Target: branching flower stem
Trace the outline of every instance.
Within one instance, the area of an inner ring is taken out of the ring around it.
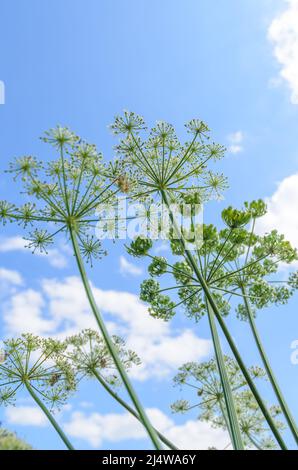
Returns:
[[[29,381],[25,381],[24,383],[28,391],[28,392],[36,403],[41,409],[56,431],[68,449],[69,450],[75,450],[74,448],[65,434],[57,422],[42,401],[35,392]]]
[[[241,288],[248,319],[250,326],[252,332],[260,355],[267,374],[275,393],[284,415],[286,419],[290,429],[296,442],[298,445],[298,431],[297,426],[288,406],[280,388],[277,381],[269,362],[268,358],[266,354],[259,334],[256,325],[250,304],[249,299],[247,295],[246,290],[244,285],[242,285]]]
[[[73,248],[77,264],[85,290],[87,297],[96,320],[107,346],[127,391],[137,411],[140,418],[150,437],[155,448],[158,450],[162,449],[157,433],[150,422],[143,407],[138,398],[122,363],[119,358],[115,347],[100,313],[97,306],[88,280],[77,239],[77,236],[73,228],[69,228]]]
[[[137,412],[112,389],[105,380],[95,368],[93,371],[94,376],[103,387],[116,401],[130,413],[139,421],[142,422],[141,418],[140,417]],[[169,449],[174,450],[180,450],[170,441],[161,433],[157,430],[156,431],[160,439]]]
[[[213,341],[217,365],[223,388],[227,412],[227,416],[229,425],[228,428],[233,445],[235,450],[244,450],[244,446],[243,444],[234,401],[226,369],[225,367],[223,355],[218,334],[216,327],[213,311],[207,299],[206,300],[207,309],[208,315],[209,323]]]
[[[222,317],[212,294],[203,276],[202,275],[192,254],[186,247],[186,242],[179,228],[174,215],[171,209],[171,203],[167,193],[165,190],[161,189],[160,191],[163,201],[167,207],[174,231],[184,251],[185,257],[194,271],[207,299],[222,330],[225,336],[237,362],[253,394],[277,441],[282,449],[287,451],[287,448],[281,435],[277,428],[258,391],[252,380],[248,371],[228,330]]]

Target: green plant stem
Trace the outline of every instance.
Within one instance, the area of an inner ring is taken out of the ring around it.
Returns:
[[[28,381],[25,381],[25,385],[29,393],[33,399],[41,409],[44,413],[64,443],[68,449],[69,450],[75,450],[65,434],[56,421],[53,416],[46,407],[42,401],[35,392]]]
[[[189,264],[193,269],[202,288],[206,297],[210,304],[229,345],[238,364],[260,408],[272,432],[280,446],[282,450],[287,450],[286,444],[285,444],[281,435],[274,422],[253,381],[250,376],[249,372],[245,365],[228,329],[225,324],[210,289],[201,273],[191,252],[186,247],[186,242],[178,226],[173,213],[170,207],[170,202],[167,193],[163,190],[161,190],[162,198],[168,209],[170,218],[174,229],[182,247],[186,258]]]
[[[130,413],[139,421],[142,422],[141,418],[140,417],[134,409],[127,403],[116,393],[113,390],[101,376],[96,369],[95,370],[94,368],[93,373],[96,378],[109,394],[122,406]],[[155,429],[156,432],[163,443],[172,450],[180,450],[170,441],[161,433],[157,430]]]
[[[76,260],[81,277],[89,303],[105,342],[108,349],[129,395],[139,415],[142,422],[150,437],[155,448],[158,450],[162,449],[161,445],[155,430],[149,420],[142,405],[137,396],[124,367],[119,357],[116,349],[97,306],[88,280],[77,239],[76,234],[71,227],[70,230],[70,234]]]
[[[266,354],[258,332],[246,291],[245,286],[242,285],[241,289],[243,294],[244,303],[248,316],[249,323],[261,358],[269,379],[284,415],[286,419],[290,429],[297,444],[298,444],[298,431],[297,426],[288,406],[280,388],[277,381],[272,369],[268,358]]]
[[[227,413],[227,418],[229,425],[228,430],[229,430],[232,443],[235,450],[244,450],[242,439],[233,397],[224,361],[224,359],[216,326],[213,311],[207,299],[206,304],[207,308],[209,323],[213,341],[217,365],[222,384],[226,407]]]
[[[248,438],[255,447],[257,450],[262,451],[263,449],[261,447],[250,434],[247,434],[247,436]]]
[[[231,437],[231,433],[230,426],[227,415],[225,411],[224,407],[221,401],[222,400],[219,400],[219,404],[224,420],[226,427],[228,431],[230,437]],[[233,446],[232,442],[231,443]]]

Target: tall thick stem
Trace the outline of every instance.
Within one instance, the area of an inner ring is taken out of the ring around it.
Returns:
[[[33,399],[41,409],[44,413],[60,437],[61,438],[68,449],[69,450],[75,450],[65,434],[56,421],[53,416],[46,407],[42,401],[35,392],[28,381],[27,382],[26,380],[25,385],[29,393]]]
[[[206,281],[201,273],[199,268],[191,252],[187,249],[186,242],[176,221],[173,213],[171,209],[171,204],[167,194],[164,190],[161,190],[162,198],[169,211],[169,215],[172,223],[173,228],[180,243],[184,251],[185,257],[195,273],[204,293],[212,308],[216,318],[223,332],[237,362],[259,406],[272,432],[280,446],[282,450],[287,450],[287,448],[280,433],[275,424],[252,379],[230,334],[220,313],[212,293],[209,288]]]
[[[159,450],[162,448],[158,437],[155,430],[149,420],[142,405],[137,396],[124,367],[119,357],[116,349],[97,306],[88,280],[77,239],[76,234],[71,228],[70,230],[70,234],[76,260],[81,277],[89,303],[97,323],[102,334],[107,347],[128,393],[139,415],[142,422],[150,437],[155,448]]]
[[[94,375],[99,382],[112,397],[123,407],[130,413],[138,420],[142,422],[141,418],[140,417],[134,409],[128,404],[117,394],[114,391],[100,375],[96,369],[92,371]],[[156,431],[156,432],[163,443],[172,450],[180,450],[170,441],[161,433],[157,430]]]
[[[298,431],[297,426],[288,406],[280,388],[277,381],[272,369],[268,358],[266,354],[259,334],[256,325],[253,314],[247,294],[245,286],[241,286],[244,302],[249,322],[256,344],[264,366],[278,401],[291,431],[296,442],[298,445]]]
[[[242,439],[233,397],[224,361],[224,357],[222,351],[214,317],[214,313],[207,299],[206,301],[209,323],[213,341],[217,365],[222,384],[225,402],[227,413],[227,418],[229,425],[228,430],[229,430],[232,443],[235,450],[244,450]]]

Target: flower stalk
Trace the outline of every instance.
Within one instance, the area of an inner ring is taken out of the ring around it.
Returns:
[[[244,285],[240,288],[242,289],[243,297],[248,319],[253,336],[265,369],[274,391],[280,406],[282,410],[296,443],[298,444],[298,431],[297,426],[288,406],[274,374],[267,356],[264,349],[259,333],[257,329],[253,314],[251,308],[248,296]]]
[[[217,365],[222,384],[227,413],[228,431],[229,431],[232,443],[235,450],[244,450],[241,434],[234,402],[233,396],[225,366],[224,359],[221,348],[220,341],[216,327],[213,311],[207,299],[206,302],[209,322],[215,353]]]
[[[117,352],[101,315],[96,304],[87,276],[81,255],[75,231],[70,227],[70,234],[73,248],[77,264],[87,297],[91,308],[99,328],[102,334],[108,349],[115,363],[117,369],[127,391],[133,403],[144,426],[148,433],[155,448],[159,450],[162,448],[156,431],[153,427],[148,418],[145,411],[136,394],[124,367],[118,356]]]
[[[287,450],[286,445],[263,401],[258,391],[251,378],[249,373],[227,328],[222,318],[219,310],[212,294],[204,278],[201,273],[191,252],[186,247],[186,242],[182,233],[175,219],[175,217],[171,209],[171,204],[166,191],[161,190],[161,195],[164,202],[168,209],[173,228],[182,248],[186,258],[196,275],[199,282],[219,324],[225,336],[237,362],[245,378],[271,429],[273,434],[274,435],[282,450]]]
[[[68,450],[75,450],[68,438],[52,415],[42,401],[35,392],[31,385],[30,385],[29,381],[24,381],[25,386],[28,392],[31,396],[32,398],[40,408],[46,416],[66,446]]]

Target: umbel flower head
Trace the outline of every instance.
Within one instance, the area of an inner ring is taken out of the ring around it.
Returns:
[[[46,253],[53,242],[54,237],[60,233],[68,233],[71,229],[79,239],[80,248],[87,261],[91,263],[93,259],[99,258],[105,254],[99,241],[94,239],[90,231],[99,220],[93,216],[99,205],[114,201],[115,194],[120,191],[117,187],[112,191],[112,184],[106,184],[105,169],[102,159],[102,155],[98,152],[95,146],[84,141],[67,128],[59,126],[46,132],[42,139],[46,143],[50,144],[58,154],[57,158],[46,163],[38,160],[32,156],[25,156],[14,160],[10,165],[8,172],[13,174],[15,179],[20,178],[24,188],[23,192],[30,201],[19,207],[6,201],[0,201],[0,221],[3,225],[8,222],[16,222],[24,228],[28,228],[27,245],[33,252],[38,251]]]
[[[215,359],[200,364],[192,362],[183,365],[174,379],[174,383],[179,386],[181,390],[190,389],[194,392],[194,402],[183,399],[174,402],[171,409],[175,412],[184,413],[197,408],[199,411],[198,419],[204,421],[210,422],[212,426],[227,429],[227,414],[224,397],[224,394]],[[244,444],[248,448],[266,449],[275,448],[275,444],[271,436],[265,419],[253,395],[249,389],[243,376],[236,362],[227,356],[224,359],[226,368],[234,399],[237,415]],[[254,366],[250,368],[251,377],[255,380],[260,380],[265,378],[266,374],[261,368]],[[270,412],[275,420],[276,425],[280,430],[284,427],[282,422],[277,419],[281,412],[278,406],[270,406]]]
[[[231,298],[241,302],[237,307],[237,314],[242,320],[247,318],[247,309],[243,301],[248,299],[254,308],[260,309],[273,304],[278,305],[286,303],[298,287],[297,273],[291,273],[288,280],[278,280],[277,274],[280,263],[285,263],[289,264],[298,259],[297,252],[284,237],[274,230],[267,234],[260,236],[255,234],[256,219],[266,214],[266,207],[262,200],[245,203],[245,208],[240,210],[229,207],[222,212],[222,219],[227,227],[219,230],[213,225],[203,225],[203,242],[193,255],[195,261],[211,291],[222,315],[227,315],[231,308]],[[150,247],[146,245],[146,250],[138,248],[141,241],[135,240],[127,250],[135,256],[147,256],[151,260],[148,269],[150,277],[141,284],[141,300],[150,303],[150,313],[154,316],[168,320],[174,315],[178,306],[183,307],[187,316],[199,320],[206,312],[206,304],[201,285],[187,259],[176,261],[168,260],[164,257],[151,256],[149,251]],[[175,240],[170,241],[173,256],[184,254],[180,244]],[[161,287],[160,278],[171,279],[170,274],[176,283],[166,287]],[[176,297],[174,301],[167,295],[167,291]]]
[[[75,376],[73,370],[67,362],[62,357],[65,347],[62,342],[51,339],[42,339],[30,334],[23,334],[20,338],[4,340],[4,347],[1,354],[0,363],[0,404],[8,405],[14,403],[17,392],[25,388],[32,388],[39,398],[51,406],[51,408],[58,407],[64,403],[71,392],[75,390],[76,384]]]
[[[66,349],[64,355],[66,359],[71,364],[81,380],[85,376],[92,377],[97,374],[99,374],[112,385],[118,385],[119,381],[116,372],[115,364],[107,347],[101,335],[95,331],[90,329],[86,329],[81,332],[66,339],[65,343]],[[126,348],[124,339],[113,335],[112,339],[122,363],[127,370],[134,365],[140,365],[140,359],[134,351]]]
[[[146,137],[143,136],[147,129],[143,118],[131,112],[125,111],[123,116],[117,116],[111,128],[115,135],[123,135],[123,138],[115,148],[120,157],[111,168],[111,178],[118,174],[119,187],[124,186],[123,191],[139,199],[153,196],[162,191],[168,191],[171,195],[172,199],[176,201],[183,200],[183,196],[192,190],[198,204],[211,197],[220,197],[221,191],[227,188],[227,182],[223,175],[214,173],[207,167],[207,163],[221,159],[226,149],[218,144],[210,142],[208,126],[202,120],[194,119],[185,125],[191,139],[183,144],[179,142],[172,124],[160,120],[148,133]]]

